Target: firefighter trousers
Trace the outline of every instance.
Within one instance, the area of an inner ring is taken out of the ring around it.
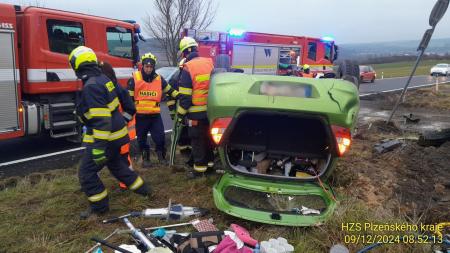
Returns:
[[[155,149],[157,152],[160,151],[165,153],[165,138],[164,127],[162,119],[160,113],[156,114],[151,114],[147,115],[141,114],[136,114],[136,129],[138,144],[141,151],[147,150],[151,149],[149,143],[147,140],[147,136],[150,131],[152,140],[154,141],[156,146]]]
[[[92,211],[97,212],[102,212],[108,210],[109,204],[108,193],[98,175],[99,171],[103,169],[104,165],[97,165],[92,158],[92,146],[87,146],[82,159],[79,171],[79,179],[82,191],[86,194],[90,203]],[[130,163],[128,153],[121,152],[121,147],[111,145],[107,147],[106,152],[107,161],[105,165],[107,166],[113,176],[121,182],[125,183],[129,189],[144,196],[149,194],[149,190],[148,186],[141,177],[136,174],[132,169]]]
[[[208,163],[213,161],[214,159],[212,140],[210,139],[209,132],[209,123],[207,119],[198,120],[192,121],[194,123],[189,125],[188,132],[189,138],[191,139],[192,153],[193,158],[194,162],[194,170],[197,172],[206,172]]]

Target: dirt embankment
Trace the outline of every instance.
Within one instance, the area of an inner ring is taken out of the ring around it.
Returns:
[[[395,214],[400,214],[418,222],[436,223],[450,220],[450,142],[445,143],[438,147],[425,147],[418,145],[417,138],[420,132],[404,123],[401,112],[394,120],[395,124],[386,125],[385,121],[375,117],[371,120],[364,120],[358,128],[358,133],[355,137],[350,152],[339,163],[335,177],[335,183],[342,192],[354,195],[363,200],[370,206],[376,208],[382,208],[390,211]],[[424,111],[433,114],[440,115],[444,118],[448,118],[450,110],[450,87],[444,86],[439,94],[432,93],[430,89],[417,90],[408,93],[407,104],[401,106],[400,110],[407,110],[416,115]],[[391,151],[384,153],[379,153],[374,149],[374,145],[388,139],[401,141],[403,145]],[[391,104],[395,99],[396,95],[387,95],[378,97],[371,101],[373,111],[380,111],[385,109],[386,104]],[[420,123],[426,125],[433,126],[437,123],[432,120]],[[428,130],[432,130],[431,126]]]

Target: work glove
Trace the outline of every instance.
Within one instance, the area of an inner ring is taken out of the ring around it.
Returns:
[[[185,115],[178,114],[177,117],[177,123],[180,124],[184,124],[185,122]]]
[[[95,164],[100,165],[104,165],[106,163],[107,159],[105,154],[105,150],[101,149],[92,149],[92,158]]]
[[[175,117],[175,113],[170,112],[170,116],[173,121]]]

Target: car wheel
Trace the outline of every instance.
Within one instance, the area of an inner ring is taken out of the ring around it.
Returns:
[[[337,77],[340,78],[353,82],[358,89],[359,89],[359,85],[361,80],[360,77],[359,65],[357,64],[353,61],[348,60],[344,60],[339,66],[338,69],[338,73]]]
[[[376,77],[372,78],[373,79],[369,82],[374,83],[375,79],[375,78]]]

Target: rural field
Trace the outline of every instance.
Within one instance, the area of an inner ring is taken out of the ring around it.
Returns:
[[[414,61],[410,61],[406,62],[399,62],[393,63],[375,64],[371,65],[375,70],[377,74],[378,79],[382,78],[382,72],[384,77],[385,78],[400,77],[409,76],[415,63]],[[422,60],[419,65],[416,71],[415,75],[429,75],[431,67],[439,63],[450,63],[450,59],[445,60]],[[369,65],[371,64],[366,64]]]

